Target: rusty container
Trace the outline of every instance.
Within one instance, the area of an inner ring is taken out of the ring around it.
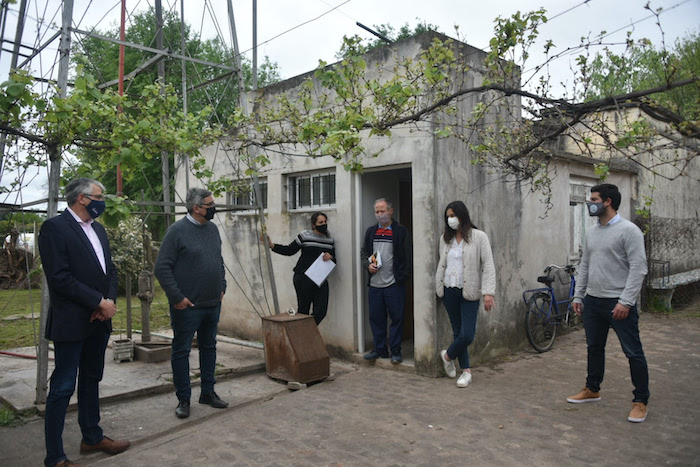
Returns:
[[[312,317],[308,315],[294,315],[281,314],[262,317],[262,325],[266,367],[267,375],[273,378],[291,382],[308,383],[318,381],[328,377],[330,368],[330,358],[324,342]]]

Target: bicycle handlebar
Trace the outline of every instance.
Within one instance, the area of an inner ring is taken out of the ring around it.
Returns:
[[[569,271],[574,271],[575,269],[575,265],[571,264],[570,264],[563,266],[558,265],[554,264],[549,264],[544,270],[545,274],[546,273],[552,269],[557,269]]]

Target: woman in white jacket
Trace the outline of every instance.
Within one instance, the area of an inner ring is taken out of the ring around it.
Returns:
[[[495,284],[495,271],[489,239],[483,231],[478,230],[471,220],[468,210],[462,201],[453,201],[446,207],[444,216],[445,226],[439,248],[440,258],[435,277],[437,295],[442,298],[452,326],[454,339],[448,349],[439,351],[439,357],[448,376],[454,379],[457,375],[454,360],[458,358],[462,373],[457,381],[457,387],[467,387],[472,380],[468,351],[468,347],[474,339],[480,300],[483,295],[485,311],[489,311],[494,307]]]

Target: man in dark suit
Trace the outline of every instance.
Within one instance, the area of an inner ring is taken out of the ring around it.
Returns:
[[[104,227],[93,220],[105,210],[103,184],[87,178],[79,178],[69,182],[65,189],[65,196],[69,207],[60,215],[45,221],[40,232],[39,247],[50,296],[46,338],[54,342],[55,369],[52,374],[45,416],[46,466],[75,464],[68,460],[63,448],[62,436],[67,408],[78,378],[78,419],[82,434],[80,453],[101,451],[116,455],[130,447],[130,442],[113,440],[105,436],[100,426],[99,385],[103,375],[105,351],[112,328],[111,319],[116,312],[117,272],[111,258],[110,246]]]

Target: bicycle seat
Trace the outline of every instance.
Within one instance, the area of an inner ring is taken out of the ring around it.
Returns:
[[[552,276],[539,276],[537,279],[538,282],[543,283],[548,285],[554,282],[555,280],[556,279]]]

